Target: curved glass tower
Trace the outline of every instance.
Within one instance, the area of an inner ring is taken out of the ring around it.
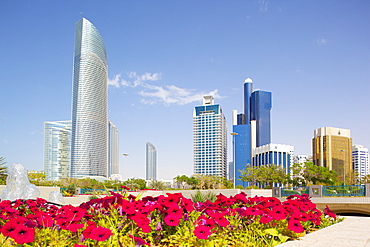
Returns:
[[[75,34],[73,82],[72,107],[72,137],[71,160],[71,177],[100,176],[107,177],[108,150],[108,131],[107,104],[108,100],[107,89],[107,74],[108,70],[106,50],[101,35],[93,24],[85,18],[83,18],[76,23]]]

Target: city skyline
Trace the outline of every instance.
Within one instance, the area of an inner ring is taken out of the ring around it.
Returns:
[[[120,131],[120,170],[125,173],[123,177],[145,177],[145,151],[142,147],[146,140],[151,140],[160,151],[158,177],[169,179],[181,174],[193,175],[192,148],[192,122],[191,113],[194,107],[200,104],[203,95],[213,95],[223,108],[230,133],[231,127],[231,110],[243,108],[243,97],[242,86],[245,78],[251,77],[262,90],[273,92],[273,101],[271,142],[292,145],[295,149],[295,154],[311,154],[311,141],[313,130],[326,126],[350,129],[353,142],[370,148],[369,117],[365,114],[369,105],[370,80],[368,75],[370,47],[368,1],[345,1],[336,3],[317,1],[304,2],[300,1],[285,2],[259,1],[225,3],[216,1],[165,2],[160,4],[144,1],[139,3],[114,1],[109,5],[98,1],[56,2],[1,1],[0,6],[0,23],[5,38],[0,41],[4,50],[0,65],[2,69],[0,76],[4,102],[0,108],[0,155],[5,157],[8,164],[20,161],[28,170],[41,170],[43,166],[43,122],[71,119],[71,67],[73,44],[73,27],[81,12],[98,28],[102,35],[109,55],[109,117]],[[231,135],[228,139],[228,160],[231,161]],[[123,159],[124,152],[130,155]]]

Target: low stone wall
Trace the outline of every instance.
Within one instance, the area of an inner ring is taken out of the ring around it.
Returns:
[[[202,192],[206,192],[210,191],[217,195],[221,193],[227,197],[233,196],[240,193],[242,191],[248,195],[248,197],[261,196],[272,197],[272,190],[252,189],[248,190],[232,189],[213,189],[211,190],[199,190]],[[128,192],[131,194],[136,196],[140,195],[141,197],[150,196],[155,197],[161,195],[166,195],[166,193],[182,193],[184,197],[185,197],[190,199],[192,194],[195,194],[198,190],[170,190],[160,191],[144,190],[146,191],[134,192]],[[71,197],[64,197],[65,204],[69,204],[77,206],[84,202],[88,202],[90,195],[78,195]],[[40,197],[44,199],[48,200],[50,192],[55,191],[60,191],[60,187],[54,187],[36,186],[40,191]],[[0,196],[2,192],[6,187],[6,185],[0,185]]]

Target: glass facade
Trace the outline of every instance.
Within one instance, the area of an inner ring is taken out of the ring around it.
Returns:
[[[100,176],[108,177],[108,118],[107,103],[108,99],[107,94],[107,74],[108,70],[106,50],[101,35],[93,24],[83,17],[76,25],[75,32],[75,42],[73,80],[72,111],[72,139],[71,162],[71,177]]]
[[[197,174],[221,176],[227,178],[227,143],[226,120],[220,106],[213,104],[213,97],[212,99],[212,103],[195,107],[193,115],[193,130],[194,152],[194,173]],[[209,95],[204,97],[210,97]]]
[[[70,158],[71,136],[71,121],[48,121],[44,123],[44,169],[46,176],[46,180],[58,180],[62,178],[68,178],[70,174]]]
[[[352,149],[352,156],[353,168],[354,172],[358,175],[358,178],[361,178],[366,176],[369,175],[369,157],[368,148],[365,148],[361,145],[354,145]]]
[[[271,128],[270,124],[271,122],[270,117],[270,113],[272,106],[272,96],[271,92],[259,91],[254,91],[251,96],[251,120],[256,120],[256,147],[262,146],[271,143]]]
[[[337,174],[340,181],[345,181],[345,177],[350,175],[353,171],[352,162],[352,140],[350,137],[350,131],[347,129],[343,129],[331,127],[323,127],[314,131],[314,137],[312,141],[313,155],[313,162],[317,165],[326,167],[330,170],[334,170]]]
[[[155,147],[152,143],[148,142],[146,144],[146,180],[157,180],[157,151]]]
[[[111,177],[112,174],[119,174],[119,133],[117,128],[110,120],[108,123],[108,173],[108,177]]]
[[[235,178],[234,180],[235,186],[240,185],[244,186],[243,181],[239,180],[241,175],[240,170],[245,170],[246,166],[251,164],[251,143],[250,139],[251,125],[233,125],[233,132],[237,135],[233,135],[234,153],[234,166]]]

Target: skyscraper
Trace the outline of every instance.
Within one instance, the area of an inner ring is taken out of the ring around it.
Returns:
[[[44,124],[44,169],[46,176],[46,180],[58,180],[64,178],[68,178],[70,174],[70,159],[71,125],[71,121],[46,121]]]
[[[152,143],[148,142],[146,144],[146,180],[157,180],[157,151],[155,147]]]
[[[203,106],[196,106],[193,113],[193,132],[194,154],[194,174],[213,175],[223,177],[227,177],[227,143],[226,120],[221,108],[219,104],[214,104],[214,98],[211,96],[203,96]]]
[[[318,129],[314,130],[314,137],[312,140],[313,156],[313,160],[314,164],[325,167],[336,172],[339,178],[339,181],[345,181],[346,176],[352,173],[352,140],[350,136],[350,129],[345,129],[330,127],[323,127]]]
[[[255,147],[263,146],[271,143],[271,123],[270,114],[272,106],[272,99],[271,92],[262,91],[258,90],[253,92],[251,96],[251,121],[255,121],[256,125],[255,132],[255,142],[256,140]]]
[[[234,185],[243,185],[241,180],[239,180],[241,174],[240,170],[246,169],[246,165],[252,165],[252,150],[257,147],[269,144],[271,141],[271,135],[270,114],[272,106],[272,99],[271,92],[261,91],[259,90],[253,91],[253,83],[252,79],[248,78],[244,81],[244,113],[238,114],[236,110],[233,111],[232,118],[233,132],[231,133],[233,137],[233,143],[234,177]]]
[[[73,83],[72,108],[72,139],[71,162],[71,177],[100,176],[107,177],[108,153],[108,117],[107,104],[108,100],[107,93],[107,76],[108,70],[106,50],[101,35],[93,24],[85,18],[83,18],[76,23],[75,33]]]
[[[119,174],[119,133],[117,127],[110,121],[108,121],[108,177],[111,177],[112,174]]]
[[[370,174],[369,171],[369,157],[368,148],[366,148],[361,145],[354,145],[352,148],[352,156],[353,168],[354,172],[356,172],[359,178],[361,178]]]

